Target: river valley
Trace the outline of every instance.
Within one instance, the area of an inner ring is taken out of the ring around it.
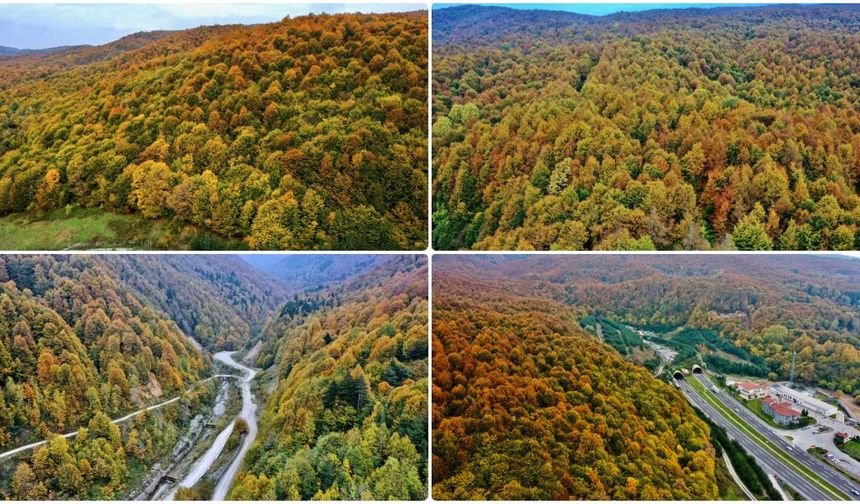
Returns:
[[[247,431],[244,435],[240,446],[227,467],[217,478],[217,483],[210,498],[214,500],[224,500],[257,433],[256,405],[251,389],[251,382],[258,372],[232,359],[234,352],[224,351],[213,354],[213,359],[239,372],[235,377],[239,378],[238,389],[241,395],[241,408],[235,418],[228,422],[214,438],[199,436],[195,442],[212,441],[207,450],[189,465],[180,461],[174,467],[185,473],[180,480],[174,483],[166,481],[152,493],[152,498],[167,500],[174,500],[180,488],[192,488],[208,475],[213,475],[215,471],[221,470],[222,465],[217,464],[222,454],[229,452],[228,441],[233,433],[238,419],[243,420],[247,426]],[[225,381],[208,422],[216,422],[225,414],[228,387]]]

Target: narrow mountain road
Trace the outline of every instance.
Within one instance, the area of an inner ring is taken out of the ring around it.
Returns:
[[[233,352],[219,352],[213,356],[220,361],[236,369],[245,371],[246,375],[242,380],[243,405],[239,417],[245,420],[248,426],[248,431],[237,455],[219,481],[213,493],[212,500],[219,501],[224,500],[247,453],[256,437],[258,429],[256,415],[256,408],[250,386],[251,382],[258,372],[234,361],[232,357]]]
[[[112,423],[118,424],[129,420],[143,412],[156,410],[173,403],[181,399],[182,395],[179,395],[163,402],[137,410],[122,417],[113,419]],[[0,454],[0,460],[28,450],[36,448],[47,443],[47,439],[21,446],[17,448],[1,453]],[[229,377],[232,378],[243,378],[239,376],[230,374],[218,374],[206,378],[193,383],[189,389],[197,386],[207,381],[217,378]],[[61,435],[67,439],[77,436],[78,430]]]
[[[213,358],[227,365],[244,373],[241,378],[242,400],[242,408],[237,418],[241,418],[248,424],[248,431],[236,456],[220,479],[213,493],[212,500],[224,500],[241,465],[247,452],[257,435],[256,407],[250,387],[250,383],[258,372],[235,361],[232,357],[233,352],[223,351],[213,355]],[[235,419],[219,433],[209,448],[193,465],[190,471],[168,496],[164,500],[174,500],[176,491],[181,487],[191,488],[206,475],[223,451],[230,436],[234,430],[235,424]]]

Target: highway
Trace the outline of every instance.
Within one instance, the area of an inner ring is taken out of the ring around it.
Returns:
[[[835,498],[778,458],[743,431],[721,413],[703,399],[699,395],[686,380],[676,380],[675,381],[690,403],[696,407],[717,424],[724,428],[730,437],[738,442],[749,454],[753,456],[765,472],[776,475],[806,499],[819,501],[830,500],[835,500]],[[771,440],[767,433],[767,428],[759,425],[760,420],[755,418],[758,422],[749,424],[755,429],[763,434],[777,446],[786,447],[788,442],[782,439]],[[702,378],[704,386],[710,389],[710,382],[701,375],[692,375],[696,378],[688,377],[686,379],[697,379]],[[728,406],[733,410],[737,409],[736,413],[740,416],[739,411],[744,407],[737,402],[736,407]],[[797,456],[792,452],[787,452],[791,456]],[[846,488],[845,495],[850,495]],[[830,481],[826,476],[821,476]],[[729,405],[733,403],[723,403]]]
[[[764,421],[729,394],[720,388],[713,385],[705,374],[694,375],[708,389],[716,389],[714,393],[723,404],[734,410],[741,419],[775,445],[781,448],[787,447],[791,444],[781,436],[773,431]],[[833,467],[802,449],[795,447],[788,454],[793,458],[848,496],[852,496],[851,490],[858,491],[858,485],[837,471]]]

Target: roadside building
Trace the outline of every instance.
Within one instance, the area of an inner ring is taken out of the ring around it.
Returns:
[[[773,384],[770,390],[773,395],[794,404],[802,409],[828,417],[835,416],[839,411],[838,407],[815,398],[805,392],[796,390],[781,384]]]
[[[838,398],[838,400],[844,411],[842,422],[849,426],[853,426],[860,425],[860,414],[853,403],[853,398],[849,399],[849,394]],[[843,411],[839,412],[843,414]]]
[[[732,385],[743,399],[748,400],[763,397],[768,394],[768,386],[763,383],[758,383],[750,381],[738,381]]]
[[[762,411],[773,418],[774,422],[780,425],[787,426],[799,422],[801,417],[801,411],[795,408],[791,402],[780,400],[771,396],[768,396],[762,399]]]
[[[799,422],[802,413],[790,406],[790,403],[782,402],[783,403],[778,403],[773,406],[773,418],[776,423],[787,426]]]

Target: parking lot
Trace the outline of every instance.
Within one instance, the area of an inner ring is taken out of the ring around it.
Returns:
[[[828,451],[833,456],[829,460],[833,464],[860,479],[860,462],[852,458],[837,448],[833,441],[833,437],[836,432],[844,432],[852,436],[860,435],[860,431],[835,420],[812,413],[809,413],[818,423],[799,429],[787,430],[770,428],[784,437],[791,437],[796,449],[806,450],[811,447],[819,447]]]

